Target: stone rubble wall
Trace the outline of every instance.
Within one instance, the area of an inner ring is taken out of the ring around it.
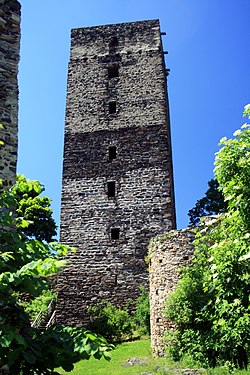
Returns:
[[[87,308],[105,299],[123,308],[130,297],[134,302],[138,295],[140,285],[148,286],[148,276],[147,267],[144,260],[150,238],[158,234],[175,227],[175,216],[170,131],[166,85],[166,75],[161,42],[159,21],[153,20],[71,30],[71,54],[69,66],[67,96],[63,173],[60,241],[77,248],[76,252],[68,256],[68,267],[59,274],[57,281],[58,296],[57,321],[73,325],[84,325],[88,320]],[[109,181],[115,181],[115,197],[108,197],[107,188]],[[109,78],[108,71],[113,65],[117,67],[119,73],[117,77]],[[117,155],[115,159],[109,160],[109,146],[116,147]],[[112,228],[120,228],[120,238],[115,240],[111,238]],[[116,101],[116,113],[109,113],[109,101]]]
[[[0,123],[3,127],[0,131],[0,141],[2,141],[0,145],[0,178],[3,182],[3,186],[0,186],[0,190],[8,188],[15,182],[16,170],[18,142],[18,83],[17,79],[18,71],[18,65],[20,57],[20,13],[21,7],[19,2],[15,0],[0,0]]]
[[[156,237],[151,240],[149,248],[149,254],[150,264],[149,268],[150,288],[150,312],[151,334],[151,344],[153,355],[160,356],[164,354],[164,350],[163,333],[168,329],[172,329],[173,327],[169,321],[168,322],[164,315],[165,302],[168,295],[174,291],[179,279],[179,272],[181,267],[190,264],[193,256],[194,248],[193,242],[194,240],[194,234],[191,230],[185,229],[180,230],[173,230],[165,234]]]

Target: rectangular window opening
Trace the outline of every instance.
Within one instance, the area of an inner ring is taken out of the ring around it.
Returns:
[[[116,113],[116,101],[111,101],[113,102],[109,102],[109,114],[113,114]]]
[[[120,236],[120,228],[111,228],[111,239],[114,240],[118,240]]]
[[[117,154],[116,147],[114,146],[110,146],[109,149],[109,160],[113,160],[117,158]]]
[[[114,53],[116,50],[118,46],[118,39],[115,35],[111,40],[109,44],[109,53]]]
[[[115,35],[110,42],[109,45],[110,47],[114,47],[118,45],[118,39]]]
[[[119,74],[118,65],[111,65],[113,66],[109,66],[108,69],[108,78],[114,78],[119,76]]]
[[[108,191],[108,197],[115,197],[115,181],[110,181],[107,183]]]

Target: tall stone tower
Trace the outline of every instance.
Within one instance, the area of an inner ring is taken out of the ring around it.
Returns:
[[[146,21],[73,29],[71,36],[71,51],[68,78],[61,214],[61,241],[77,248],[76,252],[68,256],[68,266],[59,274],[57,286],[59,291],[57,314],[57,322],[82,325],[87,321],[86,308],[102,300],[108,300],[117,305],[123,306],[128,298],[134,299],[138,296],[140,284],[147,285],[148,281],[147,267],[144,260],[150,238],[167,230],[175,227],[175,215],[169,118],[166,82],[166,71],[163,54],[159,20]]]

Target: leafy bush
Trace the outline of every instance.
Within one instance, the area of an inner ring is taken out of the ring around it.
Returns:
[[[96,306],[91,306],[88,310],[91,318],[91,322],[88,326],[89,329],[100,334],[105,337],[108,341],[113,342],[119,342],[127,339],[132,337],[133,331],[133,325],[131,317],[128,312],[117,307],[106,301],[103,301],[102,303]]]
[[[140,294],[136,301],[136,310],[132,313],[127,312],[131,304],[131,300],[127,300],[127,308],[123,309],[116,307],[109,302],[105,301],[96,306],[91,306],[88,310],[91,318],[91,322],[88,326],[89,329],[102,335],[109,341],[114,342],[120,342],[132,337],[135,332],[143,335],[150,333],[150,317],[149,294],[142,285],[140,288]]]
[[[145,335],[149,335],[150,333],[150,311],[149,294],[147,290],[146,290],[144,286],[140,286],[140,294],[137,299],[136,302],[136,309],[132,316],[132,318],[136,328],[140,334]]]
[[[22,303],[25,311],[29,316],[30,321],[33,322],[37,316],[41,311],[45,312],[51,301],[56,299],[56,293],[50,290],[43,290],[41,294],[37,297],[30,301]]]

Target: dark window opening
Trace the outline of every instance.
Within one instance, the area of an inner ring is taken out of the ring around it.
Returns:
[[[117,155],[116,147],[114,146],[110,146],[109,149],[109,160],[113,160],[116,159]]]
[[[120,228],[111,228],[111,239],[114,240],[118,240],[120,235]]]
[[[108,197],[115,197],[115,181],[110,181],[107,183],[108,191]]]
[[[109,66],[108,69],[108,78],[114,78],[119,76],[119,72],[118,65],[111,65],[113,66]]]
[[[109,103],[109,114],[113,114],[116,113],[116,102],[114,101],[110,102]]]
[[[115,35],[115,37],[113,37],[109,45],[109,47],[116,47],[118,44],[118,39]]]

